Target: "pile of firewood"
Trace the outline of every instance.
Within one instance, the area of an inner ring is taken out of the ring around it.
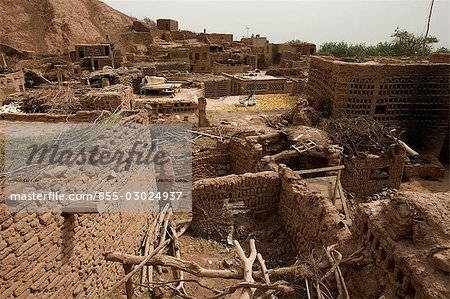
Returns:
[[[394,154],[398,146],[399,133],[395,128],[388,126],[370,118],[359,117],[357,118],[328,119],[322,122],[322,129],[328,132],[330,138],[334,143],[343,147],[343,154],[346,156],[350,156],[365,157],[370,154],[386,156],[390,154]]]
[[[64,87],[54,89],[45,89],[29,92],[23,93],[21,99],[20,99],[22,110],[28,113],[38,113],[61,114],[70,114],[74,113],[80,109],[80,103],[78,99],[75,95],[72,89]]]

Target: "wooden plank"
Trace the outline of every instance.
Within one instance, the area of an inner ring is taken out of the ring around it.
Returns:
[[[296,175],[307,174],[325,172],[332,171],[336,171],[344,169],[345,167],[344,165],[340,165],[338,166],[326,167],[322,168],[308,169],[304,170],[294,171],[294,172]]]
[[[346,218],[346,224],[349,226],[351,226],[352,221],[351,221],[347,205],[346,200],[346,198],[343,191],[343,188],[340,182],[338,188],[341,199],[341,200],[343,207]]]
[[[338,186],[340,182],[341,172],[341,170],[338,170],[336,180],[334,186],[332,197],[333,204],[334,203],[335,203]]]
[[[325,196],[330,198],[332,194],[333,186],[335,185],[333,185],[336,180],[336,176],[328,176],[324,177],[320,177],[304,179],[308,189],[311,191],[319,192]]]

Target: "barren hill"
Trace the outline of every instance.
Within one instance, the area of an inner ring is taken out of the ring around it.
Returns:
[[[77,43],[98,42],[106,41],[106,36],[110,35],[112,39],[127,26],[132,23],[132,18],[120,12],[97,0],[0,0],[0,42],[22,50],[31,50],[41,53],[56,53],[65,52],[72,49],[73,45]]]

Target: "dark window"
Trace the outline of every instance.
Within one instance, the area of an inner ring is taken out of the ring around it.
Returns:
[[[82,48],[78,48],[78,55],[80,58],[84,58],[85,57],[84,52],[84,48],[80,47]]]
[[[371,170],[370,179],[373,180],[381,180],[388,179],[389,177],[389,167],[382,167],[384,168],[379,168]]]
[[[108,56],[110,55],[110,50],[109,46],[105,46],[104,49],[105,55]]]
[[[377,105],[375,108],[375,114],[386,114],[387,110],[387,106],[385,105]]]

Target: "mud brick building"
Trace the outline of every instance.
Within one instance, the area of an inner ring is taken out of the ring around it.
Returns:
[[[168,31],[178,31],[179,29],[178,25],[178,21],[171,19],[157,19],[157,28],[161,30]]]
[[[339,61],[329,57],[320,57],[312,56],[310,65],[309,78],[307,89],[308,96],[312,105],[317,107],[327,105],[329,106],[333,117],[370,116],[382,122],[398,126],[405,130],[402,137],[419,152],[426,152],[439,156],[449,125],[449,112],[450,94],[449,83],[450,63],[405,63],[394,59],[387,62],[379,62],[369,61],[361,63]]]
[[[75,46],[75,52],[72,52],[71,55],[72,61],[76,62],[82,60],[82,69],[95,70],[100,70],[105,66],[109,66],[114,67],[114,62],[113,45],[105,43],[106,44],[80,44]]]
[[[217,77],[203,82],[204,86],[204,96],[208,98],[218,98],[228,96],[231,94],[231,81],[229,78],[223,77]]]
[[[17,71],[5,73],[0,73],[0,103],[2,103],[9,94],[17,92],[24,91],[25,89],[25,85],[24,87],[25,81],[24,74],[22,70]]]
[[[235,75],[232,75],[224,73],[223,75],[231,79],[231,95],[235,95],[256,94],[267,94],[288,93],[287,83],[287,79],[283,78],[266,75],[255,73],[247,73]]]

